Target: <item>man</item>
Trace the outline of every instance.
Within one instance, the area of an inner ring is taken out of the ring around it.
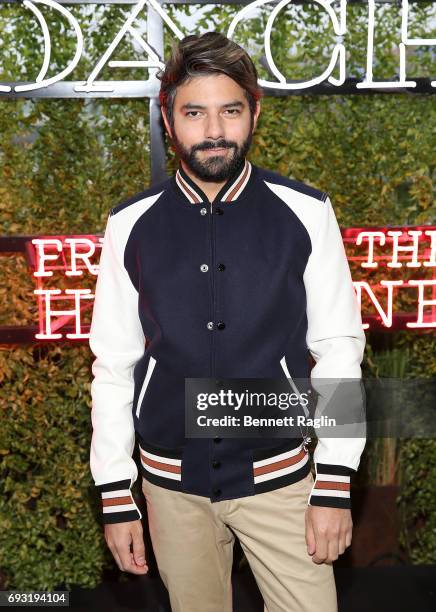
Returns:
[[[121,571],[147,574],[140,513],[130,492],[139,472],[132,457],[136,432],[140,449],[143,490],[147,503],[150,533],[158,567],[175,612],[227,612],[232,610],[231,571],[233,542],[236,533],[259,586],[268,612],[309,612],[320,609],[334,612],[337,604],[332,563],[351,544],[350,475],[357,470],[365,438],[319,438],[314,454],[316,477],[311,476],[307,438],[197,438],[185,436],[184,378],[270,378],[317,377],[360,378],[365,336],[337,221],[328,193],[254,165],[246,159],[260,112],[260,97],[256,69],[244,50],[221,34],[212,31],[201,36],[187,36],[174,48],[161,78],[160,102],[164,123],[180,162],[176,175],[113,207],[108,217],[96,287],[90,341],[93,354],[91,472],[102,497],[105,538]],[[310,354],[316,363],[310,372]]]

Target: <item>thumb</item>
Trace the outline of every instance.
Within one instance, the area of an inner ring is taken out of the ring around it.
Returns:
[[[142,534],[135,531],[132,535],[133,558],[136,564],[141,566],[145,565],[145,547],[143,539]]]
[[[308,555],[313,555],[316,550],[316,544],[314,532],[311,521],[309,515],[309,506],[305,513],[306,521],[305,519],[306,525],[306,529],[305,536],[307,548]]]

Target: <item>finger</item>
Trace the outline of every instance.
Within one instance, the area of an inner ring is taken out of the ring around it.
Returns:
[[[124,571],[123,568],[121,560],[115,547],[112,549],[111,550],[112,554],[118,566],[121,571]]]
[[[129,571],[135,574],[145,574],[147,573],[149,568],[148,567],[146,563],[145,564],[141,566],[136,564],[133,553],[130,553],[130,558],[131,556],[130,563],[130,567]]]
[[[351,529],[347,531],[345,538],[346,545],[347,547],[351,545],[352,539],[352,531]]]
[[[309,519],[308,514],[306,511],[306,524],[305,537],[306,541],[307,551],[309,555],[313,555],[316,551],[316,545],[314,532],[310,518]]]
[[[123,538],[118,541],[117,546],[117,551],[121,561],[124,571],[130,571],[131,565],[132,565],[131,560],[131,554],[130,547],[132,540],[132,536],[130,532],[129,531]]]
[[[339,541],[339,545],[338,549],[339,555],[343,554],[346,548],[346,539],[345,534],[344,534],[340,536]]]
[[[131,563],[135,568],[139,570],[143,569],[146,571],[148,571],[148,565],[147,560],[144,560],[144,563],[141,565],[136,563],[133,553],[131,553]]]
[[[340,536],[336,535],[329,539],[328,546],[328,553],[326,561],[330,563],[338,558],[339,554],[339,537]]]
[[[313,562],[320,563],[324,562],[327,557],[328,549],[328,545],[327,538],[326,534],[320,533],[315,532],[316,550],[316,554],[312,558]]]
[[[137,569],[142,569],[143,566],[140,568],[135,563],[132,557],[133,557],[132,552],[128,551],[123,550],[123,551],[119,553],[120,555],[121,562],[123,567],[123,571],[129,571],[127,572],[137,573]]]
[[[143,537],[141,529],[140,531],[133,533],[133,559],[136,565],[141,566],[145,566],[145,549]]]

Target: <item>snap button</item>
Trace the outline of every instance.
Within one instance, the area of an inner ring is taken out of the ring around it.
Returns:
[[[221,466],[221,462],[218,460],[214,460],[212,463],[213,468],[217,469],[218,468]]]
[[[206,264],[202,264],[200,267],[201,271],[204,272],[208,271],[208,265]]]
[[[219,496],[221,493],[221,489],[219,488],[215,488],[213,489],[213,493],[215,496]]]
[[[206,215],[207,213],[207,209],[204,207],[203,206],[200,210],[201,215]]]
[[[207,328],[210,330],[212,330],[214,326],[214,323],[211,321],[210,320],[207,324]]]
[[[215,443],[217,443],[221,442],[222,438],[220,437],[214,437],[213,439]]]
[[[226,267],[223,263],[219,263],[221,264],[218,264],[218,270],[220,271],[224,271]]]
[[[217,328],[221,330],[225,328],[225,323],[222,321],[221,321],[217,323]]]

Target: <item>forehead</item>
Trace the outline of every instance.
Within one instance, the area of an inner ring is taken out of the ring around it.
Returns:
[[[207,75],[194,77],[177,87],[174,103],[175,107],[179,108],[183,105],[190,103],[209,107],[218,106],[238,101],[246,105],[246,98],[243,89],[231,78],[223,74],[217,75]]]

